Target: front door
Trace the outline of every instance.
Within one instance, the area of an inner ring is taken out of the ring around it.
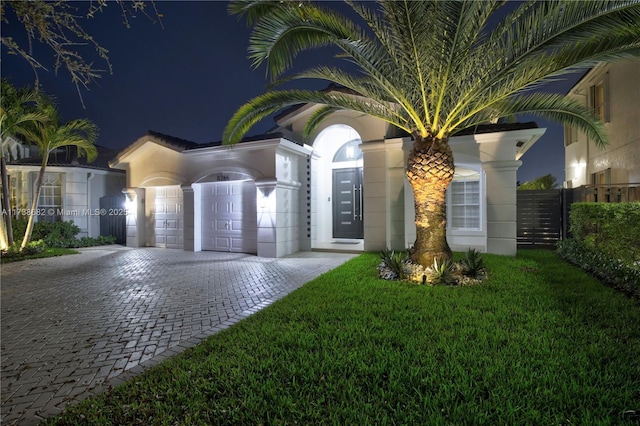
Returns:
[[[333,238],[354,239],[363,239],[363,194],[362,189],[363,173],[362,168],[350,168],[346,169],[333,169]]]

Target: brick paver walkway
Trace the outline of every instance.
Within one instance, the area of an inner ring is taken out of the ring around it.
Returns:
[[[122,382],[259,310],[310,280],[354,256],[350,254],[305,252],[279,259],[267,259],[244,254],[205,252],[196,253],[165,249],[130,249],[118,246],[83,249],[81,254],[1,265],[1,344],[1,404],[0,423],[28,425],[59,413],[67,404],[76,402]]]

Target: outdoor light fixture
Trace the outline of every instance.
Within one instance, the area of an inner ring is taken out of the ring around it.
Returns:
[[[125,196],[124,208],[128,215],[133,214],[137,211],[136,193],[134,189],[123,189],[122,191]]]
[[[352,146],[347,146],[346,149],[346,155],[347,159],[353,159],[355,156],[355,148]]]

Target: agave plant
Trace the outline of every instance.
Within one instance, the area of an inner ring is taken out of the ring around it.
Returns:
[[[485,266],[484,261],[479,251],[471,248],[467,250],[464,256],[459,262],[461,267],[461,271],[463,275],[468,276],[475,279],[480,277],[485,271]]]
[[[428,277],[428,281],[432,284],[437,285],[452,285],[456,283],[456,279],[454,275],[455,269],[455,263],[451,259],[447,258],[441,259],[439,262],[437,258],[433,260],[433,264],[430,268],[430,273]]]
[[[248,51],[255,67],[265,63],[275,85],[294,79],[323,79],[348,89],[338,93],[306,90],[271,91],[247,102],[231,118],[223,134],[224,143],[236,143],[258,121],[285,107],[303,103],[315,103],[325,105],[309,117],[305,130],[308,136],[320,122],[339,109],[352,110],[376,117],[410,134],[414,140],[406,168],[406,176],[413,190],[415,205],[416,238],[411,255],[413,261],[427,267],[436,259],[450,259],[452,254],[446,239],[446,217],[445,194],[454,174],[454,159],[449,143],[450,137],[463,129],[524,113],[567,124],[579,129],[600,146],[607,143],[604,127],[584,105],[560,95],[533,91],[541,84],[580,67],[590,67],[598,61],[608,61],[640,55],[640,4],[637,0],[547,1],[512,2],[497,0],[469,1],[379,1],[375,10],[366,2],[347,2],[360,24],[324,5],[303,1],[231,0],[230,13],[245,15],[253,28]],[[359,68],[357,73],[322,65],[293,75],[284,75],[299,52],[329,45],[337,47],[345,59]]]
[[[396,279],[402,280],[406,278],[406,273],[407,261],[409,260],[409,256],[408,252],[404,251],[397,252],[393,250],[385,250],[380,252],[380,257],[383,265],[387,269],[394,275]]]

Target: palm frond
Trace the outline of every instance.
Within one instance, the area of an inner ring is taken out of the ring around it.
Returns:
[[[321,122],[335,112],[342,109],[337,107],[331,106],[323,106],[314,112],[309,118],[306,123],[303,131],[303,135],[306,141]]]
[[[361,112],[383,120],[409,132],[412,131],[396,120],[397,115],[394,104],[382,103],[351,95],[336,93],[325,93],[316,91],[298,90],[287,90],[285,91],[273,91],[257,97],[244,104],[230,119],[223,133],[223,143],[228,144],[239,142],[244,134],[257,122],[284,107],[306,103],[315,103],[339,109],[344,109]]]
[[[253,66],[257,67],[267,60],[267,72],[276,78],[290,67],[295,57],[303,50],[322,47],[342,41],[357,41],[363,38],[364,34],[360,28],[350,21],[339,14],[314,5],[310,3],[305,3],[300,7],[295,7],[295,3],[285,2],[285,6],[272,8],[256,22],[250,39],[249,56],[253,61]]]
[[[509,116],[519,114],[531,114],[552,121],[563,123],[580,130],[598,146],[603,147],[607,145],[608,139],[604,124],[594,116],[593,112],[582,104],[574,100],[558,94],[540,93],[533,93],[528,95],[524,95],[512,98],[507,101],[494,105],[496,112],[501,116]]]
[[[274,2],[267,5],[255,1],[233,0],[237,5],[229,8],[244,14],[254,23],[249,50],[255,66],[266,62],[269,73],[280,78],[275,83],[302,78],[322,78],[344,86],[372,100],[368,104],[360,99],[356,106],[345,102],[335,102],[315,96],[284,96],[283,103],[316,101],[331,108],[354,108],[358,111],[373,109],[372,114],[412,133],[443,138],[473,123],[481,123],[518,112],[516,107],[542,107],[544,103],[528,96],[531,90],[576,69],[594,65],[598,61],[637,57],[640,53],[640,2],[636,0],[550,1],[532,1],[517,3],[500,0],[482,1],[380,1],[376,10],[363,2],[346,1],[363,22],[364,28],[336,12],[310,2]],[[330,45],[338,48],[344,58],[358,66],[361,75],[349,74],[334,68],[318,67],[287,77],[282,77],[299,52]],[[275,98],[256,98],[235,115],[228,128],[234,140],[258,119],[278,110]],[[539,115],[586,122],[574,109],[557,110],[538,111]],[[587,125],[594,139],[603,141],[601,132],[593,125]],[[505,10],[500,22],[490,27],[494,15]]]

